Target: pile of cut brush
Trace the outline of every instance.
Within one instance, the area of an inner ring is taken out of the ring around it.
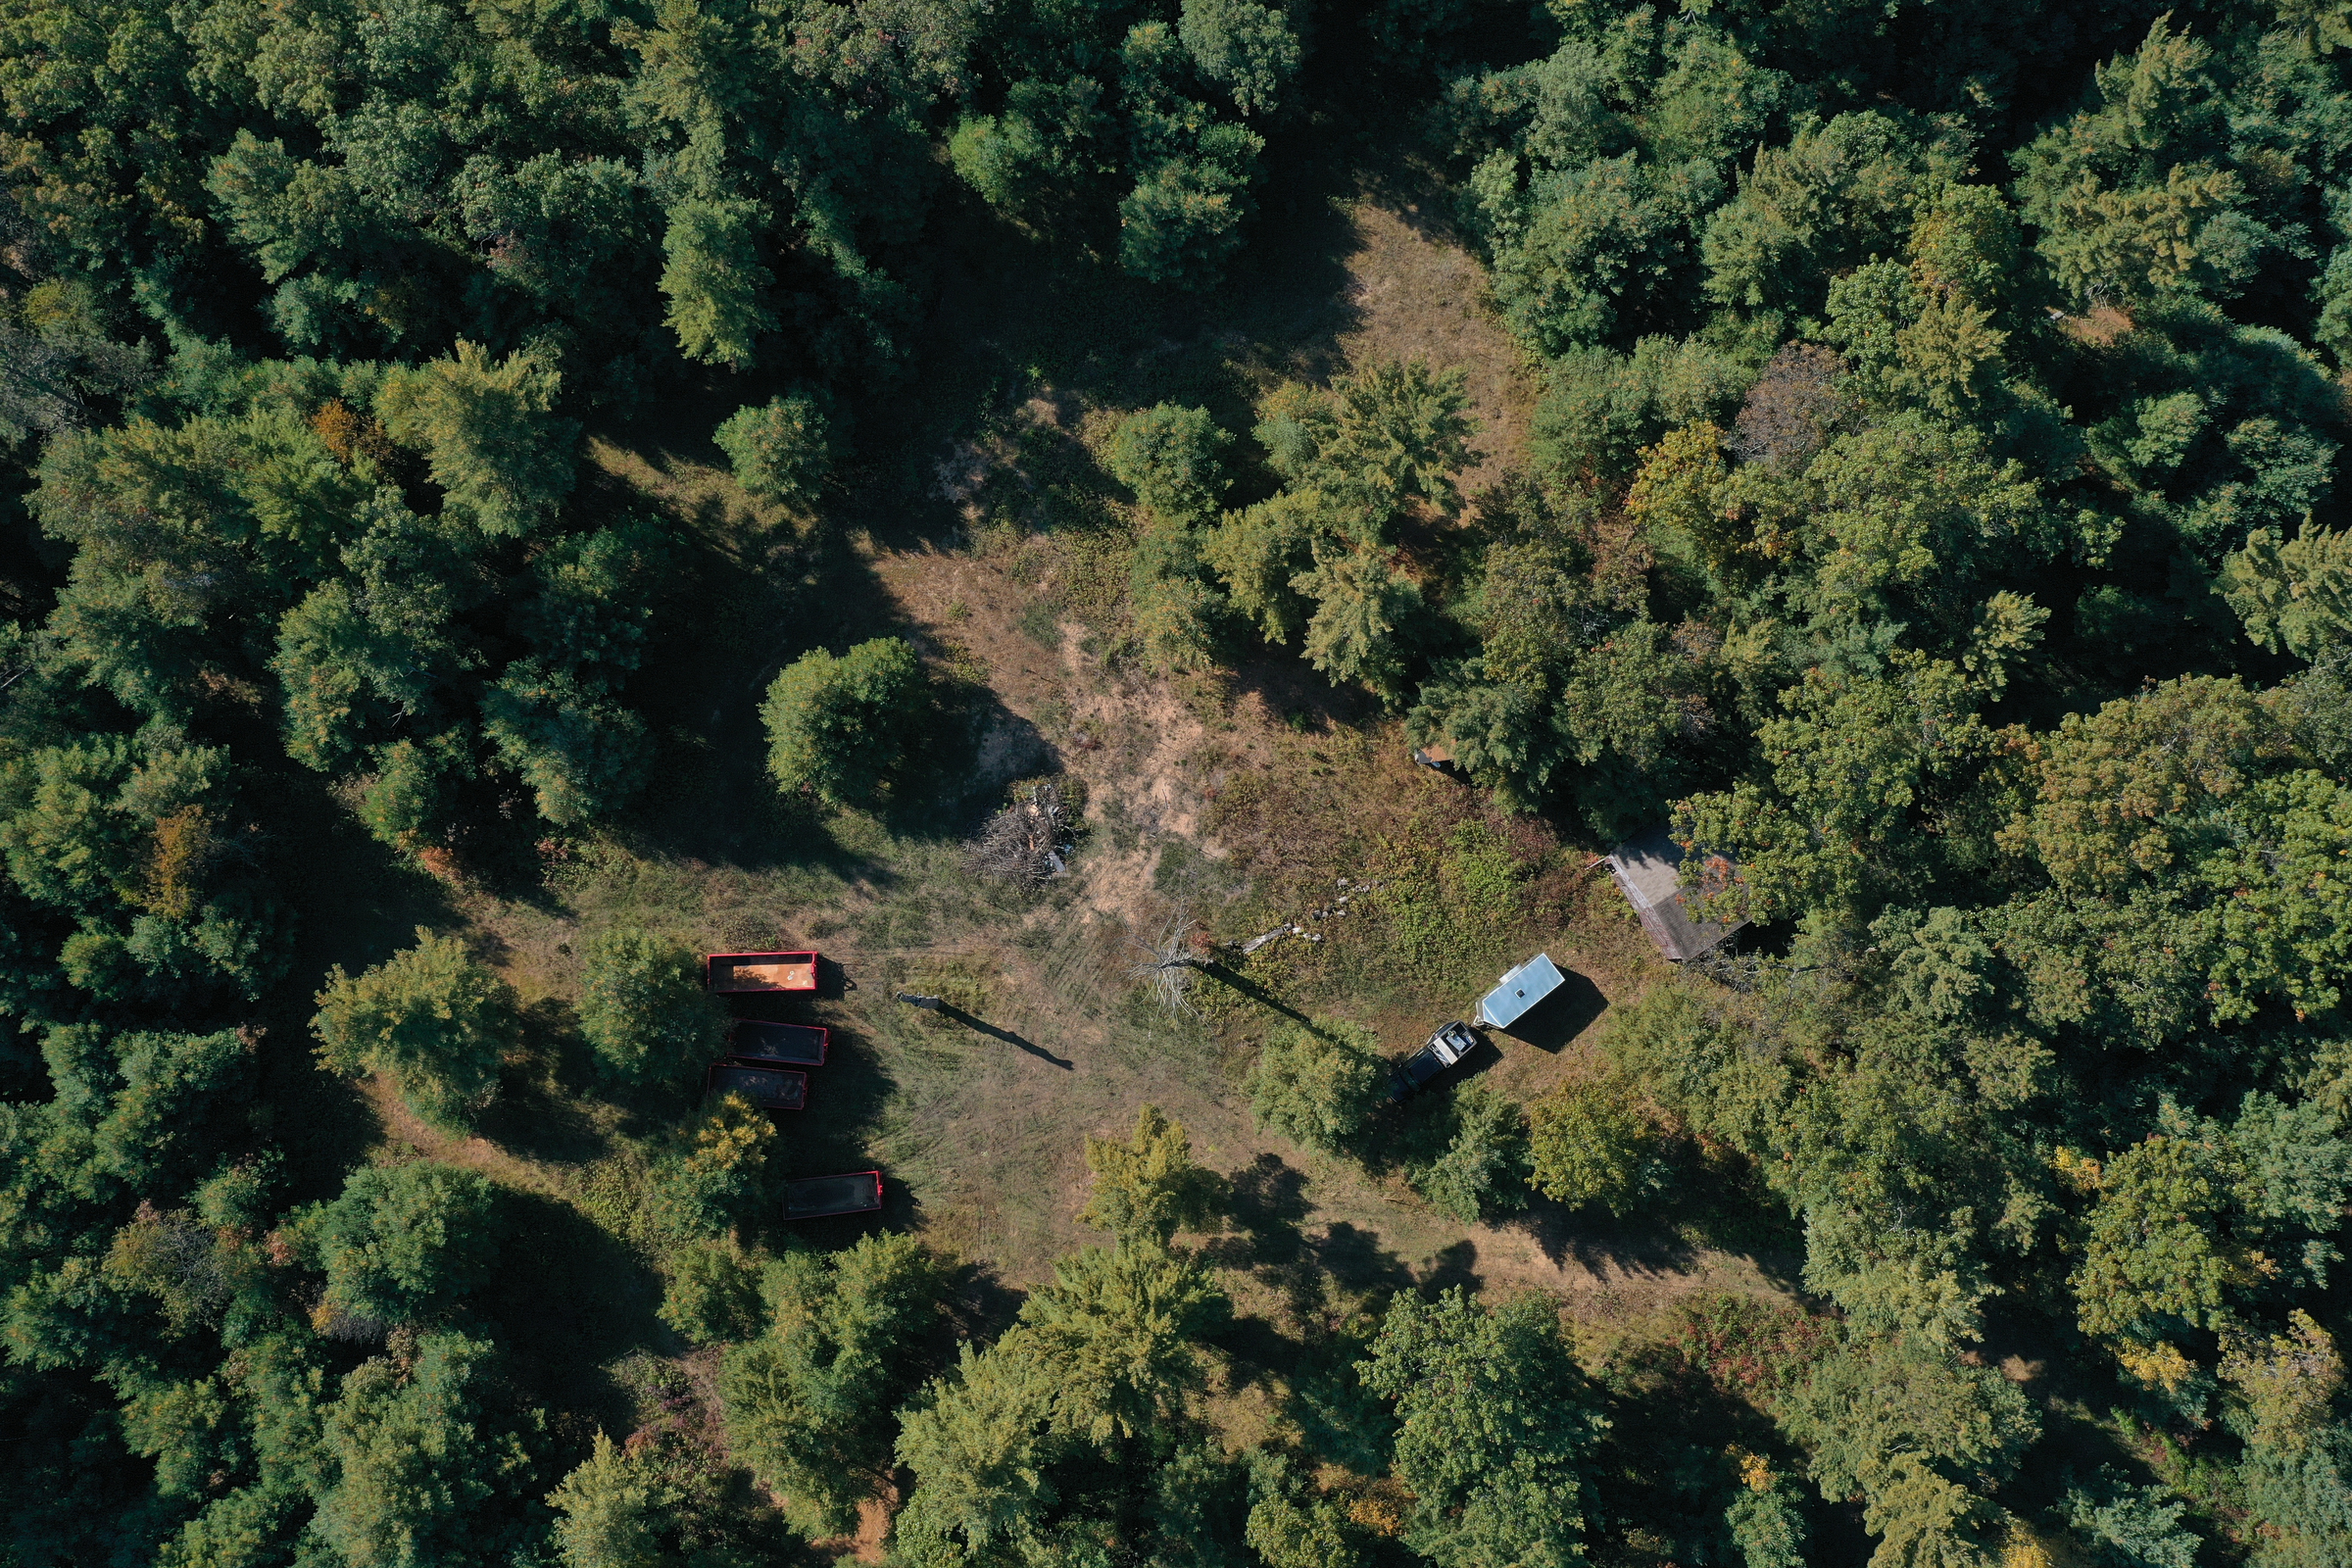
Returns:
[[[1076,835],[1075,814],[1059,781],[1047,779],[1020,791],[1012,803],[989,820],[969,847],[968,861],[974,873],[1004,881],[1039,884],[1065,873]]]

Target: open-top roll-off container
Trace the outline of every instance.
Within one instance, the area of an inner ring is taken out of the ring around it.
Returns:
[[[816,1067],[824,1064],[829,1047],[829,1032],[825,1027],[760,1020],[745,1019],[735,1021],[728,1030],[727,1059],[745,1064],[767,1066]]]
[[[874,1211],[883,1205],[883,1181],[878,1169],[790,1181],[785,1185],[784,1215],[789,1220]]]
[[[814,952],[766,952],[707,955],[706,961],[706,985],[710,992],[724,994],[790,992],[810,994],[817,990],[819,956]]]
[[[706,1094],[737,1093],[761,1109],[772,1111],[798,1111],[806,1108],[808,1079],[805,1072],[727,1061],[715,1063],[707,1069]]]

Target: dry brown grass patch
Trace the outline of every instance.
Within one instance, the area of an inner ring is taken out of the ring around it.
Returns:
[[[1359,325],[1340,340],[1351,365],[1420,358],[1440,369],[1463,368],[1483,460],[1461,480],[1464,494],[1471,494],[1524,462],[1529,429],[1538,390],[1526,368],[1526,355],[1494,315],[1483,268],[1462,248],[1420,232],[1398,214],[1365,202],[1352,215],[1360,245],[1346,261],[1351,281],[1349,298],[1359,314]]]

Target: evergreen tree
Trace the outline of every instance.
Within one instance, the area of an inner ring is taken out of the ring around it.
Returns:
[[[1110,1231],[1123,1242],[1151,1241],[1165,1247],[1179,1230],[1207,1230],[1215,1221],[1223,1199],[1219,1178],[1192,1163],[1190,1139],[1181,1123],[1169,1120],[1152,1104],[1141,1107],[1130,1143],[1089,1138],[1084,1142],[1086,1162],[1095,1179],[1094,1192],[1081,1220]]]
[[[808,789],[830,805],[865,804],[885,795],[906,760],[911,739],[921,725],[922,681],[912,647],[898,638],[879,638],[855,646],[839,658],[819,649],[799,658],[771,683],[760,710],[769,743],[769,771],[783,790]]]
[[[463,1128],[495,1092],[498,1063],[515,1029],[515,1003],[511,987],[474,961],[462,939],[418,928],[416,945],[355,977],[332,967],[312,1024],[322,1061],[334,1071],[382,1073],[420,1115],[441,1124]]]
[[[301,1210],[291,1227],[296,1247],[325,1275],[326,1289],[314,1319],[323,1326],[359,1321],[390,1326],[427,1322],[458,1306],[488,1280],[505,1232],[495,1189],[480,1174],[425,1161],[403,1165],[363,1167],[347,1180],[338,1199]]]
[[[829,476],[834,439],[833,422],[815,401],[805,395],[780,396],[761,406],[741,408],[718,427],[712,438],[729,459],[738,483],[756,499],[772,506],[804,511],[817,500]]]
[[[488,536],[531,534],[572,489],[577,423],[553,414],[562,375],[527,354],[514,354],[495,364],[480,345],[461,340],[453,357],[387,376],[377,402],[384,423],[392,437],[424,453],[433,480],[444,490],[446,508]]]
[[[1585,1466],[1604,1423],[1592,1394],[1562,1343],[1554,1309],[1538,1298],[1522,1298],[1494,1307],[1476,1305],[1456,1287],[1430,1303],[1405,1293],[1392,1305],[1363,1375],[1366,1385],[1394,1404],[1398,1421],[1395,1472],[1416,1498],[1405,1540],[1415,1550],[1442,1564],[1569,1563],[1584,1555]]]
[[[1532,1171],[1529,1182],[1550,1199],[1573,1204],[1592,1204],[1626,1216],[1664,1187],[1668,1177],[1658,1127],[1631,1102],[1627,1084],[1589,1079],[1569,1082],[1530,1105]]]
[[[514,1516],[513,1500],[532,1472],[525,1431],[500,1407],[495,1347],[453,1330],[406,1337],[344,1377],[339,1396],[323,1416],[320,1440],[330,1478],[320,1494],[313,1530],[346,1561],[368,1568],[409,1568],[487,1546],[519,1546],[530,1538],[530,1520]]]
[[[1362,1025],[1327,1019],[1311,1025],[1288,1024],[1269,1033],[1245,1084],[1256,1121],[1308,1146],[1334,1154],[1350,1151],[1387,1093],[1386,1074],[1374,1035]]]
[[[945,1296],[947,1279],[938,1262],[909,1237],[869,1237],[835,1254],[792,1253],[770,1265],[761,1286],[769,1319],[764,1334],[728,1351],[721,1380],[731,1443],[765,1484],[784,1499],[788,1518],[809,1535],[834,1535],[855,1528],[858,1507],[881,1486],[891,1465],[896,1427],[891,1413],[919,1387],[926,1369],[926,1346]]]
[[[658,1081],[711,1055],[720,1048],[724,1019],[704,988],[698,956],[679,942],[660,939],[640,930],[621,928],[602,933],[582,947],[583,977],[579,1009],[582,1033],[605,1068],[616,1078]]]

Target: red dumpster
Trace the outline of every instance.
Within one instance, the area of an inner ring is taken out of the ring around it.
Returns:
[[[814,992],[817,988],[818,955],[813,952],[772,952],[707,955],[707,988],[715,993]]]
[[[706,1092],[715,1094],[736,1093],[742,1095],[754,1104],[770,1111],[801,1110],[806,1107],[808,1080],[807,1073],[719,1061],[707,1070]]]
[[[787,1220],[872,1211],[882,1207],[883,1186],[879,1170],[858,1172],[795,1180],[785,1184],[784,1209]]]

